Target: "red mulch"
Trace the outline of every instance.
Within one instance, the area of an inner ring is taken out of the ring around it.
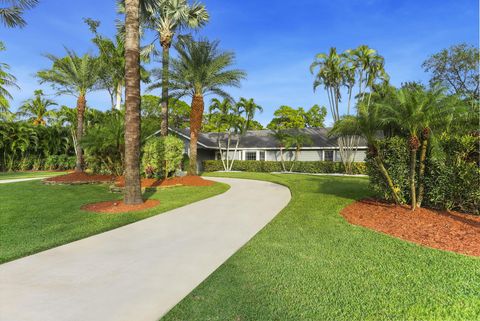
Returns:
[[[93,183],[110,182],[115,179],[115,175],[109,175],[89,174],[82,172],[83,173],[74,172],[67,174],[48,178],[43,181],[49,183],[72,184],[84,184]]]
[[[455,212],[440,211],[424,208],[418,208],[413,212],[406,206],[399,206],[383,203],[373,200],[366,199],[353,203],[342,210],[341,213],[351,224],[359,225],[403,239],[430,247],[475,256],[480,256],[480,216],[477,216]]]
[[[132,211],[137,211],[152,208],[158,205],[160,201],[152,199],[147,199],[144,203],[136,205],[127,205],[122,202],[124,201],[106,201],[102,202],[83,205],[80,209],[92,212],[101,213],[114,214],[127,212]]]
[[[206,180],[199,176],[185,176],[183,177],[174,177],[163,180],[151,178],[142,178],[141,183],[141,187],[164,187],[181,185],[186,186],[212,186],[215,182],[208,180]],[[115,185],[119,187],[125,187],[125,178],[122,176],[117,178]]]

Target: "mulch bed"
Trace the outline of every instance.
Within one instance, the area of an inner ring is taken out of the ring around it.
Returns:
[[[418,208],[413,212],[406,206],[397,206],[393,204],[387,204],[373,200],[367,199],[353,203],[342,210],[341,213],[349,223],[362,226],[406,240],[434,248],[475,256],[480,256],[480,216],[476,216],[457,212],[452,212],[440,211],[424,208]]]
[[[99,213],[114,214],[143,210],[155,207],[159,205],[160,201],[152,199],[147,199],[144,203],[136,205],[127,205],[122,202],[124,201],[106,201],[102,202],[83,205],[81,208],[83,210]]]
[[[105,175],[91,174],[74,172],[65,175],[57,176],[48,178],[43,180],[45,183],[56,184],[89,184],[96,183],[111,182],[115,180],[115,175]]]
[[[215,182],[208,180],[206,180],[199,176],[185,176],[183,177],[174,177],[163,180],[151,178],[142,178],[141,183],[141,188],[162,187],[177,186],[181,185],[186,186],[212,186]],[[116,179],[115,185],[118,187],[125,187],[125,178],[122,176]]]

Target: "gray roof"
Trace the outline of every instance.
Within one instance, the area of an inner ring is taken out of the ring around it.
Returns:
[[[253,130],[247,131],[245,135],[240,138],[239,148],[278,148],[280,145],[278,140],[276,139],[272,130],[267,129],[265,130]],[[333,148],[338,147],[337,139],[327,135],[330,128],[305,128],[297,130],[301,133],[309,136],[312,142],[310,145],[305,145],[305,147],[316,148],[314,147],[323,148]],[[226,133],[200,133],[199,135],[198,142],[201,147],[217,149],[218,147],[218,140],[219,134],[222,141],[222,145],[224,145],[223,139],[226,139]],[[190,136],[190,129],[172,129],[170,130],[188,139]],[[360,139],[359,146],[366,146],[366,143],[364,139]],[[231,144],[235,145],[236,142],[233,138]]]

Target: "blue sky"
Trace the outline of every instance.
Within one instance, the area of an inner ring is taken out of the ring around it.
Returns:
[[[203,0],[211,16],[211,22],[197,34],[212,39],[219,39],[221,48],[235,52],[237,65],[248,73],[248,79],[244,81],[241,88],[228,90],[235,97],[253,97],[264,109],[264,113],[257,118],[266,125],[279,105],[308,108],[314,104],[326,105],[327,100],[323,91],[312,92],[313,77],[309,72],[309,66],[316,53],[328,51],[333,45],[340,51],[366,44],[375,49],[386,58],[386,69],[394,86],[406,81],[428,81],[428,75],[423,72],[421,64],[429,55],[453,44],[465,42],[478,46],[479,38],[478,0],[344,0],[326,1],[322,0],[268,1],[251,0],[235,1]],[[18,79],[21,90],[13,92],[15,98],[12,104],[13,109],[33,94],[34,89],[42,88],[53,97],[53,93],[48,86],[40,86],[34,75],[39,70],[49,66],[49,62],[42,53],[64,54],[63,45],[80,53],[94,52],[90,33],[82,18],[89,17],[103,21],[99,32],[110,36],[114,34],[115,0],[100,0],[41,0],[39,6],[26,14],[28,25],[25,29],[6,29],[2,27],[0,39],[7,45],[7,51],[0,54],[0,61],[10,64],[13,73]],[[109,109],[109,97],[107,91],[98,91],[87,96],[88,105],[102,110]],[[59,103],[74,106],[75,97],[54,97]]]

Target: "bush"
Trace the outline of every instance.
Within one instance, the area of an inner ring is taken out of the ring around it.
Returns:
[[[409,180],[409,152],[406,140],[400,137],[390,137],[379,142],[379,155],[382,159],[385,167],[389,173],[394,183],[399,189],[400,198],[405,202],[409,202],[410,197]],[[383,175],[379,171],[375,161],[370,153],[367,153],[366,166],[366,171],[369,176],[371,189],[378,198],[389,201],[393,201],[390,190]]]
[[[166,137],[154,137],[149,139],[146,143],[143,149],[142,166],[144,172],[147,177],[167,177],[177,169],[179,169],[182,162],[184,145],[182,140],[173,136],[168,136]]]
[[[465,136],[442,137],[438,142],[444,154],[442,159],[431,159],[427,164],[427,168],[425,180],[426,192],[425,204],[434,208],[452,210],[457,210],[471,213],[480,214],[480,169],[478,165],[478,148],[480,141],[478,136],[465,135]]]
[[[318,161],[296,161],[294,165],[293,172],[310,173],[345,173],[345,171],[342,163],[338,162]],[[238,171],[257,172],[279,172],[283,170],[282,167],[281,162],[275,161],[242,161],[236,160],[233,164],[232,170]],[[215,171],[220,171],[224,170],[221,160],[208,160],[203,162],[204,171],[210,172]],[[366,174],[366,167],[364,163],[358,162],[360,163],[354,163],[354,174]],[[287,169],[290,168],[293,162],[288,161],[284,162]]]
[[[478,165],[478,148],[480,141],[479,136],[462,135],[464,136],[443,136],[432,147],[436,153],[429,152],[426,163],[425,181],[425,193],[423,205],[438,209],[457,210],[465,212],[479,214],[480,210],[480,169]],[[400,195],[404,202],[410,202],[409,172],[410,157],[406,140],[399,137],[384,138],[380,143],[380,155],[394,183],[399,189]],[[390,191],[371,156],[367,154],[367,172],[370,178],[370,186],[377,196],[383,200],[392,201]]]

